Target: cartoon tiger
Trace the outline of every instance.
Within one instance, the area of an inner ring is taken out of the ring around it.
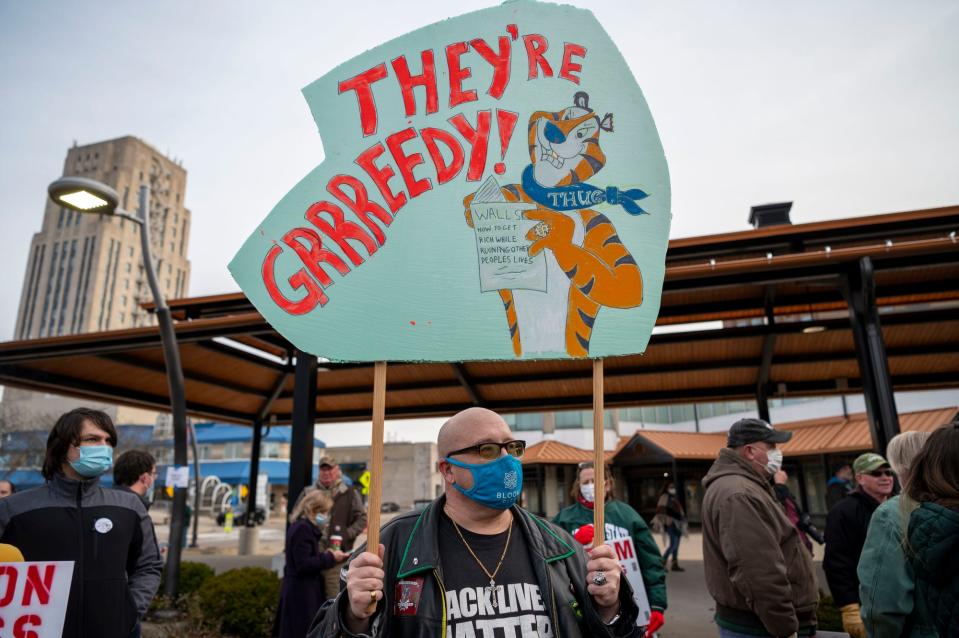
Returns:
[[[600,131],[613,131],[612,113],[600,118],[589,106],[589,96],[579,91],[573,98],[573,105],[558,112],[537,111],[529,118],[528,133],[531,164],[524,169],[522,183],[503,186],[501,190],[506,201],[533,203],[537,208],[525,212],[525,218],[540,221],[525,237],[530,240],[529,255],[533,257],[546,249],[548,291],[499,289],[505,310],[514,354],[564,352],[573,357],[587,357],[594,323],[601,306],[628,308],[640,305],[643,299],[642,275],[636,262],[622,242],[610,220],[598,211],[579,207],[582,202],[606,201],[624,206],[632,215],[644,212],[616,188],[601,190],[584,183],[603,168],[606,159],[599,142]],[[474,195],[464,198],[466,223],[473,228],[470,205]],[[633,190],[633,197],[646,197],[642,191]]]

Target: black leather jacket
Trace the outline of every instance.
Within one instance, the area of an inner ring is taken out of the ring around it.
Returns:
[[[421,513],[410,512],[390,521],[381,531],[381,542],[386,546],[384,600],[379,606],[368,634],[358,635],[395,638],[420,637],[446,638],[446,608],[443,569],[438,548],[438,528],[445,497],[441,496]],[[528,546],[540,590],[551,594],[543,597],[546,609],[553,621],[556,636],[569,637],[591,636],[621,638],[637,635],[636,621],[638,612],[627,579],[621,579],[620,601],[621,605],[620,617],[613,626],[606,626],[596,613],[592,599],[586,589],[586,555],[581,545],[562,529],[513,505],[512,511]],[[327,601],[314,620],[308,638],[355,637],[345,627],[343,621],[348,600],[345,581],[341,580],[341,592],[335,599]],[[414,615],[397,615],[396,595],[401,595],[400,580],[423,577],[420,597]],[[365,545],[356,552],[366,551]],[[346,565],[341,574],[345,579]]]

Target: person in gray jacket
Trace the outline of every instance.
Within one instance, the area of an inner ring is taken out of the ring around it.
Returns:
[[[0,501],[0,542],[18,546],[26,561],[74,561],[74,570],[62,636],[66,638],[129,638],[159,587],[162,564],[151,519],[136,494],[100,487],[99,477],[111,467],[117,440],[116,430],[108,415],[98,410],[78,408],[64,414],[58,419],[49,436],[42,470],[46,483],[41,487],[14,494]]]

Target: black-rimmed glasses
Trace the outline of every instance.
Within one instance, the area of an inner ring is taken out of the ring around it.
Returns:
[[[508,454],[517,458],[521,458],[525,452],[526,445],[526,441],[518,440],[512,440],[502,443],[489,442],[479,444],[448,453],[447,456],[451,456],[468,453],[475,453],[485,460],[494,460],[499,458],[501,449],[505,449]]]

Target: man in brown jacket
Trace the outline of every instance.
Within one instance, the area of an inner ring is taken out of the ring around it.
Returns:
[[[818,590],[810,556],[802,546],[796,529],[789,521],[774,494],[769,478],[782,466],[782,454],[775,446],[789,440],[793,433],[774,430],[767,422],[757,419],[741,419],[730,428],[726,445],[704,479],[705,495],[702,508],[704,561],[707,587],[716,604],[716,619],[721,638],[737,638],[741,636],[810,636],[815,634]]]
[[[315,490],[321,490],[333,500],[333,506],[330,512],[328,527],[324,535],[328,536],[332,547],[339,545],[338,549],[348,552],[352,550],[356,538],[365,530],[367,522],[367,513],[361,497],[357,490],[343,483],[340,467],[331,455],[324,455],[320,458],[318,478],[315,484],[304,489],[297,502],[307,494]],[[326,587],[326,595],[331,598],[338,594],[340,583],[340,571],[345,561],[323,571]]]

